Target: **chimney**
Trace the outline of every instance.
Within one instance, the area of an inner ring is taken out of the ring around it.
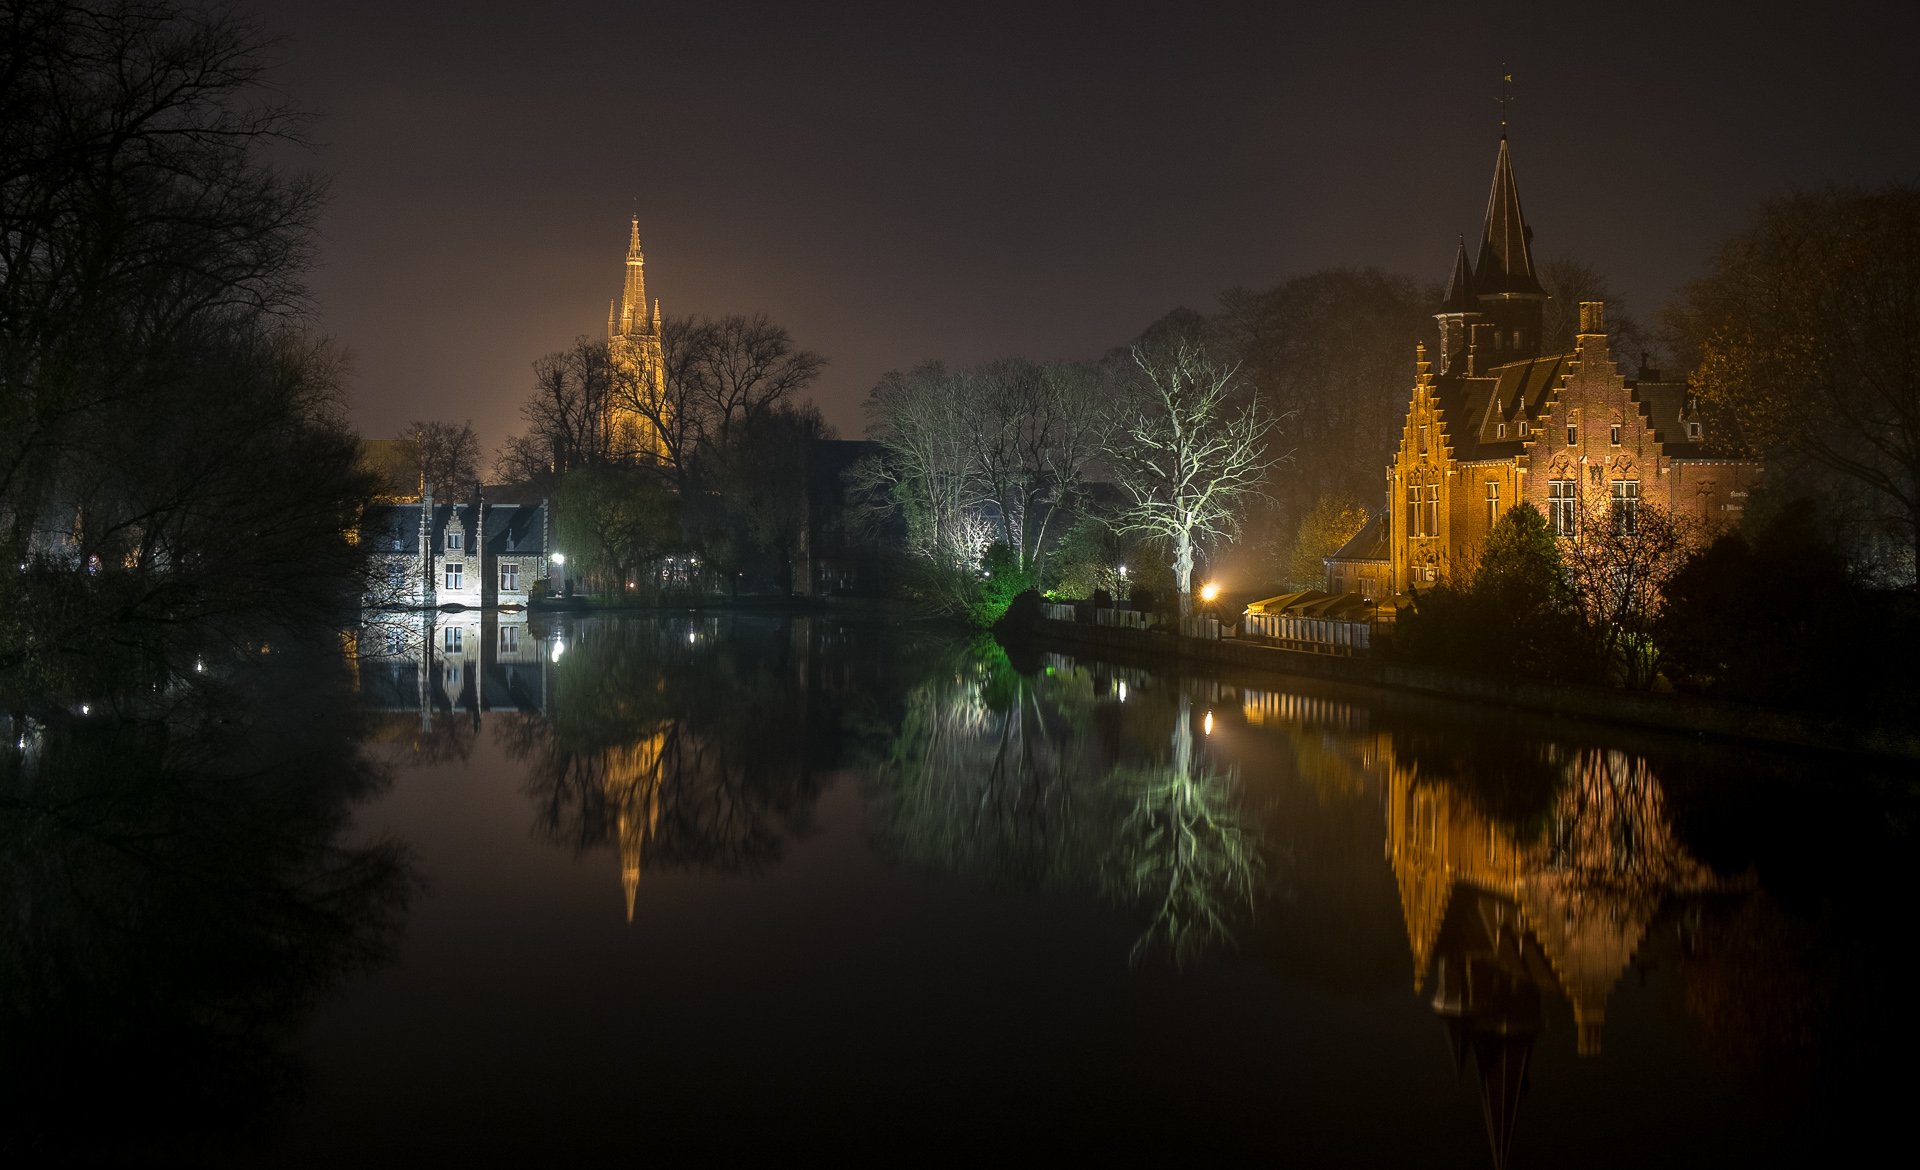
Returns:
[[[1579,330],[1580,335],[1604,335],[1606,331],[1604,302],[1596,300],[1579,302],[1580,325]]]

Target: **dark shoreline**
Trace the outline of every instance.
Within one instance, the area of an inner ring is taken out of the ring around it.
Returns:
[[[1042,648],[1076,647],[1166,663],[1311,679],[1354,687],[1391,690],[1627,726],[1654,732],[1920,762],[1920,736],[1913,727],[1864,726],[1825,716],[1765,709],[1689,695],[1623,691],[1587,686],[1471,675],[1373,659],[1312,654],[1238,640],[1206,641],[1167,634],[1040,619],[1031,626],[1031,639]]]

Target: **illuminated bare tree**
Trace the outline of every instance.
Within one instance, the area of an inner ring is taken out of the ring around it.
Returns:
[[[1269,456],[1268,440],[1280,418],[1263,411],[1256,395],[1235,406],[1237,366],[1218,364],[1192,343],[1182,341],[1159,347],[1134,346],[1131,354],[1137,373],[1120,424],[1106,449],[1115,477],[1131,501],[1119,517],[1118,530],[1163,540],[1170,548],[1181,617],[1192,613],[1192,576],[1197,541],[1225,538],[1237,530],[1239,509],[1259,488],[1278,459]]]

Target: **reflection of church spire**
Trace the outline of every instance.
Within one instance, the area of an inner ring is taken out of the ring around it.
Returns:
[[[661,757],[665,734],[658,732],[644,740],[608,750],[602,788],[614,816],[627,923],[634,920],[638,889],[648,847],[657,833],[662,780]]]

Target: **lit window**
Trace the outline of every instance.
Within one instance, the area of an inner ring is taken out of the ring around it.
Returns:
[[[1568,446],[1576,446],[1578,441],[1577,436],[1577,426],[1570,424],[1566,428],[1566,441]]]
[[[1497,522],[1499,511],[1499,485],[1497,481],[1488,481],[1486,487],[1487,522],[1490,529]]]
[[[1619,480],[1612,483],[1612,515],[1616,531],[1625,534],[1637,534],[1637,520],[1639,496],[1639,482],[1630,480]]]
[[[1621,442],[1621,424],[1616,423],[1611,426],[1610,433],[1610,441],[1612,446],[1619,446]]]
[[[503,592],[517,592],[519,588],[519,573],[520,567],[517,562],[503,562],[499,567],[499,589]]]
[[[1438,536],[1439,492],[1438,484],[1431,484],[1426,489],[1426,526],[1427,536]]]
[[[1575,480],[1551,480],[1549,484],[1549,506],[1548,517],[1551,529],[1559,536],[1571,538],[1576,534],[1576,521]]]
[[[456,529],[449,529],[446,534],[446,548],[450,551],[462,550],[463,546],[463,533]]]
[[[1420,489],[1416,486],[1409,486],[1407,490],[1407,515],[1406,524],[1408,535],[1416,537],[1424,535],[1421,524]]]
[[[463,563],[450,562],[445,565],[445,587],[450,590],[455,590],[463,588]]]

